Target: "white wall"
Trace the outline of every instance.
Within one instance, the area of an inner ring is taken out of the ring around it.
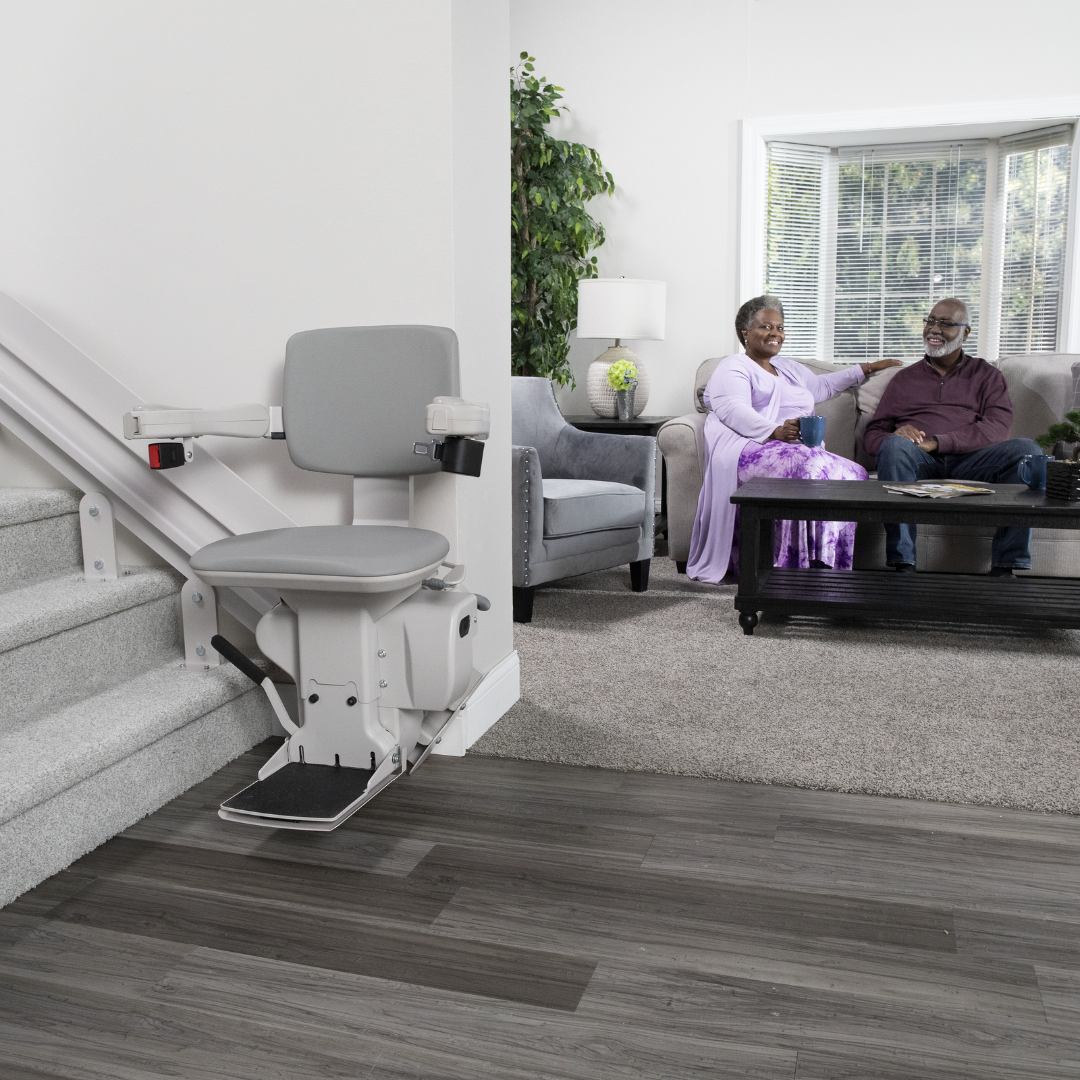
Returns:
[[[678,0],[511,0],[510,63],[526,48],[537,57],[537,71],[564,88],[571,114],[553,125],[557,134],[595,146],[616,181],[616,196],[594,200],[590,210],[606,225],[608,240],[598,253],[601,275],[666,279],[669,296],[666,341],[629,343],[649,365],[653,386],[647,412],[657,416],[690,410],[693,374],[701,360],[737,350],[731,323],[741,297],[738,290],[739,122],[746,118],[1068,96],[1080,92],[1080,71],[1058,50],[1041,63],[1016,59],[1017,35],[1033,34],[1055,43],[1080,38],[1080,5],[1073,0],[1030,0],[1018,21],[1016,0],[916,0],[902,7],[859,0]],[[558,394],[565,412],[590,412],[584,392],[584,371],[608,342],[581,341],[570,349],[579,389]]]
[[[0,288],[31,308],[149,402],[212,405],[251,400],[279,403],[285,342],[293,332],[314,327],[402,322],[460,326],[463,390],[492,401],[497,415],[483,478],[466,497],[483,499],[484,519],[462,513],[450,523],[454,541],[476,561],[469,583],[495,600],[485,668],[512,648],[510,616],[507,321],[509,251],[503,208],[490,194],[505,178],[505,56],[508,18],[506,0],[99,0],[0,0]],[[296,470],[283,443],[217,440],[214,451],[300,524],[335,523],[351,519],[351,482]],[[0,442],[0,468],[16,479],[33,474],[33,465],[8,436]]]

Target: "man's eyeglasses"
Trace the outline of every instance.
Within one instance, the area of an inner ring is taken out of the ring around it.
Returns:
[[[970,323],[961,323],[943,319],[939,319],[931,316],[927,316],[922,320],[925,328],[929,329],[936,326],[944,330],[950,330],[957,327],[970,326]]]

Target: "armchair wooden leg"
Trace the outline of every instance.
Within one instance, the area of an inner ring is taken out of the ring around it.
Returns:
[[[535,587],[513,587],[512,591],[513,613],[513,622],[528,623],[532,622],[533,606],[533,600]]]
[[[651,560],[647,559],[630,563],[631,589],[635,592],[647,592]]]
[[[677,573],[685,575],[687,571],[687,561],[680,561],[676,560],[676,567]]]

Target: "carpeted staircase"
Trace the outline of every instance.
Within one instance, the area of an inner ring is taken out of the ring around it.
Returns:
[[[117,581],[90,584],[83,580],[77,493],[63,490],[0,488],[0,906],[6,903],[201,780],[273,732],[273,716],[262,693],[234,668],[226,665],[197,673],[184,668],[178,600],[182,579],[171,570],[142,567],[127,569]]]

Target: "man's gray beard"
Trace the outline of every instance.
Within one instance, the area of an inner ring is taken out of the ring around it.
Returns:
[[[960,347],[959,340],[954,341],[944,340],[940,346],[931,346],[924,341],[925,355],[931,358],[940,358],[950,354]]]

